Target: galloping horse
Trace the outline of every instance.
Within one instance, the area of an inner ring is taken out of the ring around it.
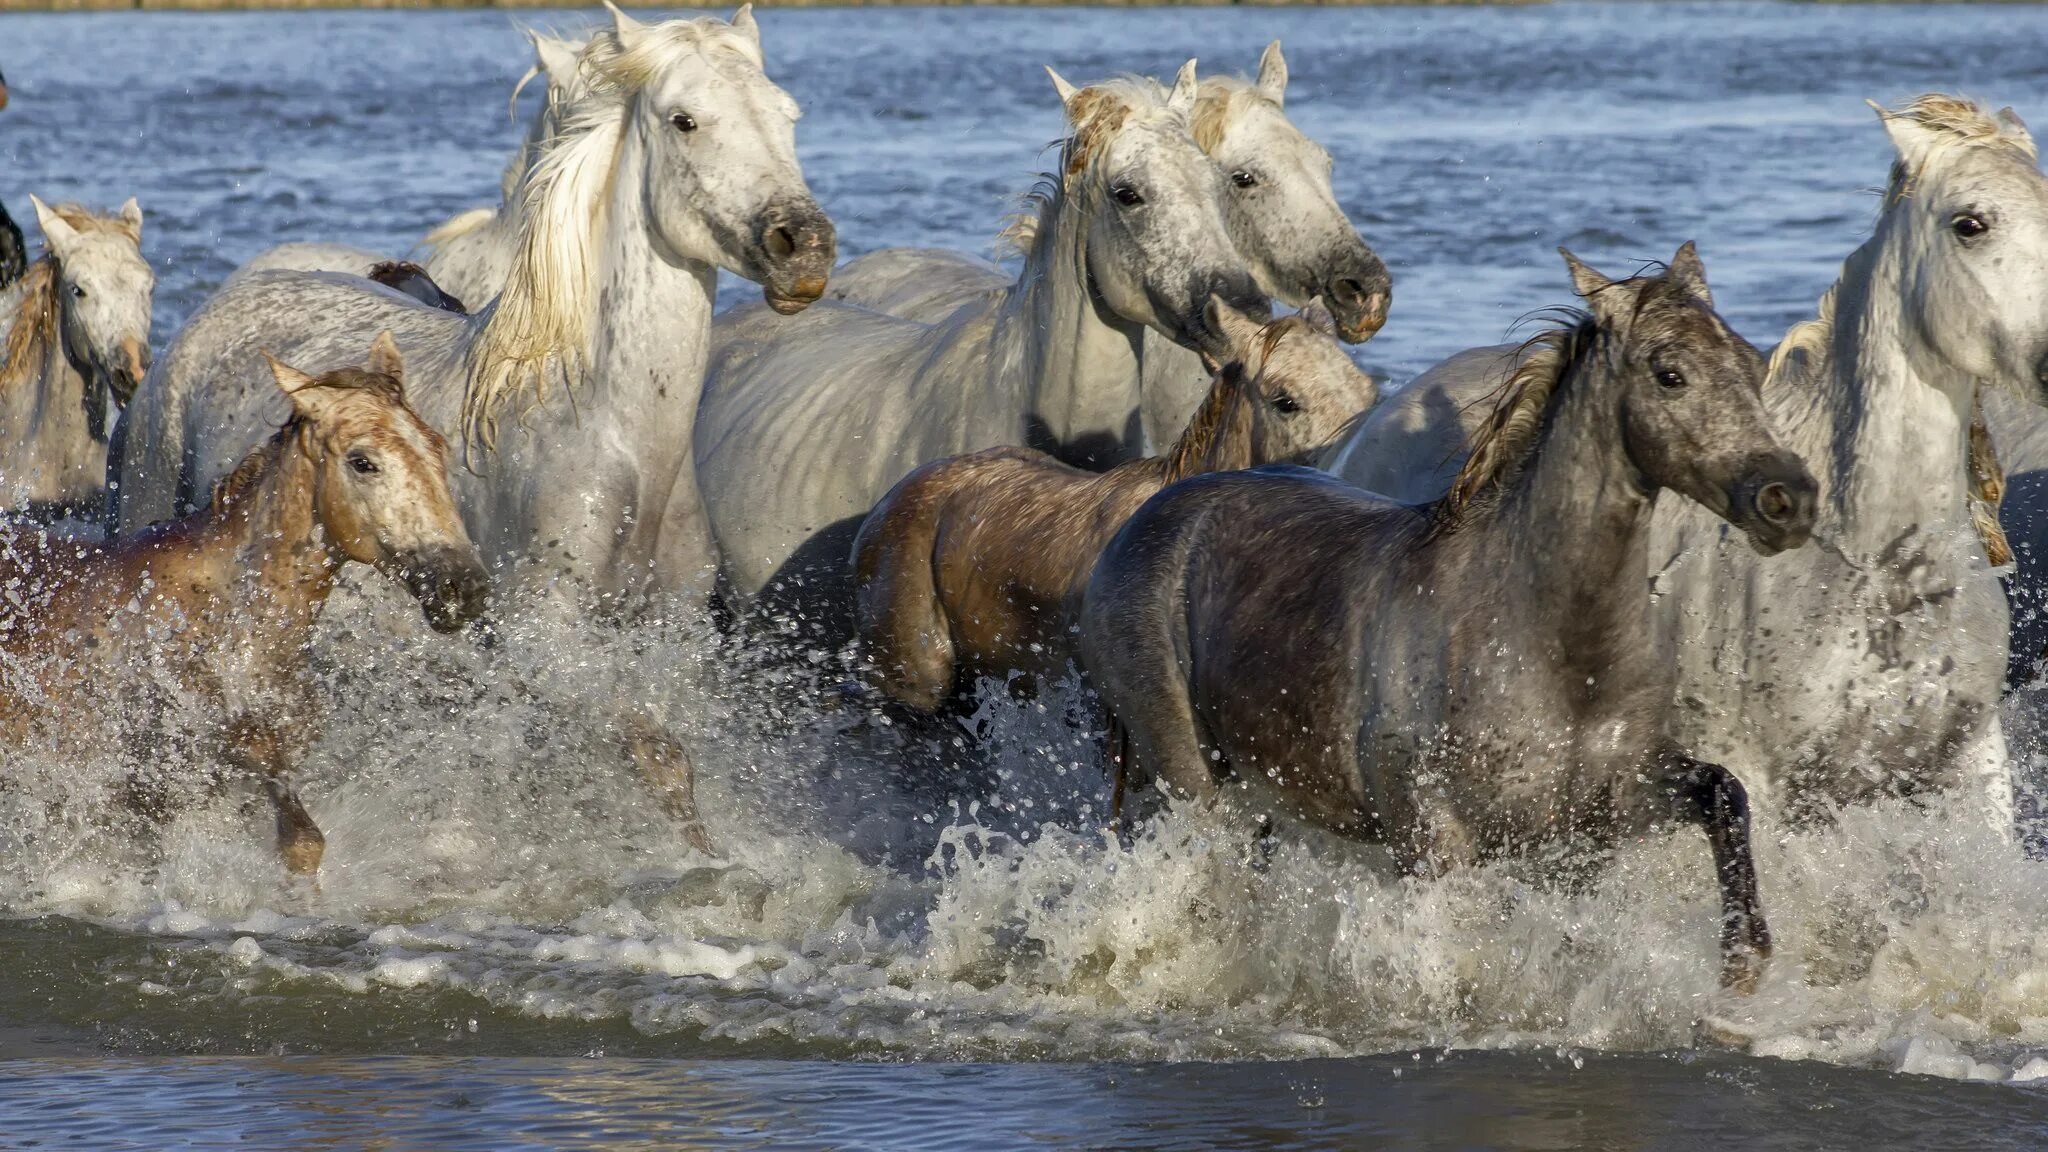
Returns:
[[[1016,281],[930,326],[827,301],[791,324],[756,308],[721,321],[697,437],[699,481],[717,552],[669,556],[663,563],[677,583],[718,565],[728,603],[744,609],[776,585],[831,641],[850,635],[853,595],[845,558],[860,521],[897,480],[921,463],[988,447],[1019,444],[1043,448],[1069,462],[1106,466],[1138,455],[1142,332],[1149,326],[1222,360],[1234,350],[1203,318],[1211,294],[1264,317],[1267,301],[1230,240],[1223,216],[1226,182],[1189,135],[1197,84],[1190,60],[1169,92],[1147,81],[1118,80],[1077,90],[1054,75],[1069,127],[1057,177],[1042,187],[1024,268]],[[683,523],[696,495],[678,485],[669,520]],[[678,543],[700,537],[696,531],[673,531]]]
[[[1656,491],[1671,488],[1724,518],[1766,553],[1804,544],[1812,527],[1815,481],[1771,433],[1758,393],[1763,362],[1713,311],[1702,268],[1688,243],[1663,275],[1613,282],[1565,255],[1588,312],[1542,337],[1504,390],[1451,494],[1431,507],[1398,505],[1304,468],[1272,468],[1199,477],[1166,489],[1128,520],[1094,569],[1081,614],[1082,664],[1129,740],[1132,770],[1157,776],[1180,798],[1217,798],[1227,783],[1254,804],[1387,845],[1404,869],[1440,869],[1559,844],[1604,849],[1668,821],[1700,825],[1711,842],[1722,900],[1723,984],[1752,990],[1771,948],[1757,891],[1743,786],[1729,771],[1681,754],[1664,736],[1673,711],[1672,668],[1656,651],[1643,569]]]
[[[285,425],[217,486],[209,508],[110,545],[82,545],[18,523],[0,530],[0,583],[10,589],[0,623],[0,738],[15,748],[36,740],[68,748],[105,738],[103,713],[82,701],[149,668],[168,671],[180,703],[202,702],[212,722],[199,751],[225,775],[257,778],[267,790],[276,810],[279,852],[291,873],[311,873],[319,867],[325,840],[291,786],[290,775],[312,739],[313,696],[303,672],[314,623],[341,567],[350,561],[373,565],[413,593],[434,628],[449,632],[475,618],[485,605],[486,575],[456,513],[447,482],[446,443],[405,404],[401,358],[388,333],[372,345],[367,369],[338,369],[315,378],[273,361],[274,385],[291,405]],[[179,772],[150,731],[133,750],[157,762],[136,788],[144,796],[168,792]]]
[[[1656,585],[1660,643],[1679,665],[1677,738],[1689,751],[1738,771],[1759,803],[1802,819],[1875,796],[1981,785],[1993,821],[2010,828],[2012,787],[1998,708],[2008,660],[2008,604],[1976,531],[1969,428],[1974,401],[1992,389],[2032,408],[2048,401],[2048,200],[2033,142],[2015,115],[1934,94],[1880,115],[1897,155],[1873,236],[1849,256],[1815,319],[1795,326],[1772,356],[1764,398],[1787,443],[1815,466],[1822,492],[1816,548],[1768,562],[1726,537],[1709,516],[1682,501],[1662,500],[1646,571]],[[1350,481],[1399,499],[1429,499],[1461,457],[1474,402],[1501,379],[1513,349],[1478,349],[1441,364],[1392,398],[1334,455],[1333,470]]]
[[[910,708],[931,713],[976,673],[1058,675],[1072,658],[1072,610],[1102,547],[1133,510],[1163,487],[1195,474],[1312,458],[1377,400],[1377,386],[1336,343],[1334,323],[1317,302],[1303,313],[1260,326],[1220,301],[1211,301],[1211,324],[1227,334],[1239,351],[1219,370],[1203,404],[1167,454],[1129,462],[1101,474],[1084,472],[1026,448],[996,448],[926,464],[898,483],[867,518],[854,546],[859,631],[882,691]]]
[[[16,508],[41,521],[75,517],[96,522],[104,516],[109,427],[115,405],[125,405],[148,369],[154,276],[139,250],[143,215],[131,197],[116,216],[102,217],[70,204],[51,207],[32,197],[45,239],[44,253],[20,280],[0,293],[0,322],[6,337],[0,348],[0,507]]]
[[[263,347],[306,363],[329,359],[381,329],[393,332],[414,371],[410,392],[424,417],[464,446],[467,466],[454,479],[465,522],[489,561],[501,566],[532,558],[518,574],[559,610],[591,592],[627,607],[650,590],[662,511],[680,476],[691,474],[690,448],[720,267],[756,281],[777,312],[795,312],[822,294],[834,251],[833,228],[811,197],[794,155],[795,103],[766,77],[754,25],[706,18],[644,25],[621,14],[584,52],[589,89],[564,114],[562,132],[542,143],[521,212],[519,258],[496,301],[472,319],[434,308],[355,276],[271,271],[236,277],[202,308],[159,361],[130,410],[118,501],[124,531],[164,517],[216,480],[279,419],[277,391],[261,378]],[[694,829],[694,802],[679,747],[640,761],[673,813]]]
[[[1382,326],[1391,300],[1391,283],[1383,262],[1357,232],[1334,197],[1330,154],[1298,130],[1284,110],[1289,71],[1278,40],[1263,50],[1255,83],[1227,75],[1202,78],[1191,126],[1196,143],[1230,178],[1226,217],[1235,247],[1246,258],[1263,292],[1297,307],[1318,296],[1329,306],[1342,340],[1358,344]],[[830,298],[923,322],[936,322],[975,296],[1002,288],[1009,278],[997,265],[946,249],[896,248],[867,254],[834,271]],[[1160,450],[1183,427],[1208,388],[1209,378],[1197,355],[1148,330],[1141,415],[1147,447]]]

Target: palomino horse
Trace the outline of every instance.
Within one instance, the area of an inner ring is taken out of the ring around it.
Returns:
[[[691,474],[690,445],[706,355],[716,274],[721,267],[758,282],[778,312],[796,312],[822,293],[834,250],[833,229],[806,188],[794,151],[795,103],[765,76],[753,26],[705,18],[644,25],[622,15],[584,53],[590,88],[564,115],[564,131],[542,144],[523,209],[519,258],[497,301],[473,319],[438,310],[357,277],[282,271],[236,277],[202,308],[153,369],[131,410],[118,501],[124,531],[164,517],[220,476],[278,420],[276,390],[261,379],[260,347],[316,363],[384,328],[393,332],[414,371],[410,393],[428,421],[464,443],[467,460],[454,482],[467,526],[494,565],[533,558],[519,573],[527,586],[563,591],[546,597],[552,612],[571,608],[580,589],[624,605],[648,591],[663,509],[679,477]],[[679,747],[649,763],[669,808],[694,828],[694,806]]]
[[[154,277],[140,250],[142,214],[132,198],[114,216],[101,218],[73,205],[51,207],[32,197],[45,239],[44,253],[12,287],[0,291],[0,317],[6,333],[0,356],[0,506],[20,509],[39,521],[75,517],[97,522],[104,515],[109,425],[115,404],[124,406],[147,371]]]
[[[1998,711],[2008,652],[2006,600],[1974,528],[1969,430],[1973,400],[1990,388],[2039,406],[2048,362],[2048,184],[2036,166],[2034,145],[2017,118],[1947,96],[1926,96],[1881,117],[1898,156],[1873,237],[1848,258],[1815,319],[1793,327],[1771,359],[1765,399],[1787,442],[1816,468],[1823,492],[1815,548],[1771,562],[1732,542],[1710,517],[1682,501],[1665,500],[1648,560],[1662,644],[1679,666],[1677,737],[1682,746],[1740,773],[1760,804],[1802,818],[1878,795],[1924,793],[1974,781],[1985,790],[1994,820],[2010,828],[2011,783]],[[1348,480],[1399,499],[1426,500],[1461,454],[1469,406],[1497,382],[1512,350],[1482,349],[1447,361],[1389,400],[1336,455],[1334,470]]]
[[[926,464],[898,483],[867,518],[854,545],[859,632],[882,690],[904,705],[929,714],[976,674],[1060,675],[1071,660],[1071,611],[1102,547],[1131,512],[1160,489],[1194,474],[1312,458],[1377,400],[1377,384],[1356,367],[1335,339],[1334,323],[1320,304],[1262,327],[1216,300],[1210,322],[1228,335],[1239,351],[1218,373],[1203,403],[1168,453],[1119,465],[1104,474],[1086,473],[1030,449],[997,448]]]
[[[1104,552],[1085,593],[1080,640],[1084,667],[1129,740],[1135,771],[1156,776],[1181,797],[1218,797],[1226,778],[1258,805],[1386,845],[1405,869],[1437,870],[1558,844],[1604,849],[1672,820],[1702,826],[1711,843],[1722,900],[1723,984],[1751,991],[1771,948],[1757,893],[1743,786],[1729,771],[1682,754],[1664,738],[1673,709],[1672,668],[1656,651],[1643,569],[1656,491],[1670,488],[1724,517],[1766,553],[1805,543],[1812,525],[1815,481],[1771,433],[1759,395],[1763,362],[1713,311],[1700,264],[1688,243],[1663,275],[1613,282],[1566,256],[1589,312],[1543,337],[1504,391],[1452,493],[1434,506],[1401,506],[1303,468],[1202,476],[1171,487],[1139,509]]]
[[[1330,154],[1296,128],[1283,109],[1289,72],[1277,39],[1261,55],[1257,81],[1216,75],[1201,79],[1192,125],[1194,140],[1230,178],[1226,217],[1234,244],[1267,294],[1296,307],[1318,296],[1329,305],[1342,339],[1354,344],[1370,337],[1385,321],[1392,288],[1385,266],[1347,219],[1332,190]],[[1003,288],[1009,277],[994,264],[946,249],[885,249],[852,260],[833,274],[830,297],[905,318],[935,323],[974,296]],[[1160,449],[1184,426],[1210,384],[1197,355],[1148,330],[1141,410],[1146,446]]]
[[[106,546],[85,546],[17,525],[0,547],[0,582],[17,591],[0,631],[8,672],[0,678],[0,734],[14,747],[37,739],[68,748],[98,738],[103,713],[80,703],[85,696],[142,669],[168,669],[181,702],[200,701],[215,724],[203,747],[223,774],[259,779],[275,805],[279,852],[291,873],[316,871],[325,841],[289,781],[311,738],[313,694],[304,678],[304,658],[314,624],[341,567],[349,561],[372,565],[412,592],[434,629],[452,632],[480,614],[486,601],[486,573],[462,527],[448,487],[446,442],[404,403],[400,354],[386,333],[372,345],[367,369],[341,369],[315,377],[273,362],[275,384],[291,405],[285,425],[216,487],[210,508]],[[144,794],[163,790],[160,778],[143,784]]]
[[[850,634],[853,597],[846,557],[860,521],[896,481],[918,464],[987,447],[1021,444],[1044,448],[1070,463],[1110,464],[1136,456],[1142,332],[1148,325],[1222,360],[1233,351],[1203,318],[1211,294],[1264,317],[1268,305],[1228,235],[1221,206],[1228,196],[1223,176],[1195,145],[1189,126],[1197,95],[1193,61],[1187,62],[1170,94],[1148,81],[1120,80],[1076,90],[1054,75],[1071,132],[1062,150],[1059,177],[1043,185],[1024,267],[1017,281],[930,326],[827,301],[791,324],[758,309],[732,315],[720,324],[698,432],[698,474],[729,602],[744,609],[776,585],[833,641]],[[707,570],[714,557],[673,555],[665,562],[677,581]],[[670,520],[693,503],[679,485]]]
[[[563,129],[563,112],[585,93],[579,58],[588,41],[563,39],[528,30],[537,61],[515,89],[514,98],[536,74],[546,79],[542,104],[501,177],[501,202],[498,208],[474,208],[458,214],[427,233],[419,243],[427,250],[424,266],[429,277],[450,296],[479,306],[498,295],[518,254],[523,202],[541,145]],[[293,242],[273,247],[242,265],[236,275],[268,270],[327,271],[363,276],[388,257],[353,246],[319,242]],[[743,7],[732,19],[736,27],[753,24],[749,8]]]

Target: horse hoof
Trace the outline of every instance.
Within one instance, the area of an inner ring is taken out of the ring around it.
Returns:
[[[1724,956],[1720,985],[1729,992],[1747,998],[1755,993],[1763,976],[1769,955],[1750,951],[1738,951]]]
[[[686,843],[699,852],[707,856],[718,857],[719,853],[707,830],[701,822],[693,818],[683,822],[681,830]]]
[[[1719,1049],[1734,1052],[1747,1052],[1751,1047],[1752,1039],[1741,1026],[1732,1021],[1710,1016],[1704,1016],[1694,1022],[1693,1031],[1695,1047]]]
[[[323,858],[325,845],[324,837],[316,832],[292,837],[280,842],[279,851],[288,873],[295,877],[311,877],[317,873]]]

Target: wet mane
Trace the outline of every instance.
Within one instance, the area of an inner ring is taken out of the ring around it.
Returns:
[[[1547,411],[1564,379],[1589,346],[1598,328],[1590,314],[1576,308],[1556,309],[1560,325],[1529,338],[1518,351],[1521,363],[1493,395],[1493,408],[1482,427],[1473,435],[1470,452],[1449,491],[1432,506],[1435,531],[1444,533],[1462,525],[1490,494],[1496,493],[1518,472],[1537,442]]]
[[[31,382],[41,370],[49,349],[54,347],[60,336],[59,282],[55,257],[47,252],[33,263],[18,284],[19,302],[0,354],[0,393]]]
[[[1233,411],[1244,397],[1252,382],[1242,360],[1231,360],[1217,373],[1201,404],[1167,455],[1165,469],[1167,483],[1172,483],[1205,471],[1208,458],[1226,427]]]
[[[722,57],[760,67],[761,59],[752,42],[721,20],[710,17],[645,26],[624,38],[614,29],[595,34],[580,63],[589,89],[565,111],[559,133],[542,142],[522,203],[520,233],[508,278],[469,349],[469,384],[464,397],[461,422],[465,442],[494,448],[501,416],[511,408],[515,417],[545,402],[558,386],[573,398],[591,368],[586,359],[597,300],[608,194],[631,108],[644,86],[680,61],[699,52],[716,67]]]
[[[47,354],[60,338],[61,307],[57,258],[45,243],[44,253],[32,263],[18,284],[19,302],[0,350],[0,393],[28,382],[40,372]],[[127,221],[118,216],[102,217],[77,204],[66,203],[50,206],[50,211],[80,233],[115,233],[139,243],[139,235]]]

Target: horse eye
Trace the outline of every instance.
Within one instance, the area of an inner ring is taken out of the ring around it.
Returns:
[[[1962,240],[1972,240],[1991,230],[1989,224],[1980,216],[1974,213],[1960,213],[1951,219],[1950,228]]]
[[[71,292],[74,298],[81,299],[87,297],[87,290],[81,285],[72,285]]]
[[[696,131],[698,126],[693,117],[685,112],[676,112],[669,117],[671,125],[681,132],[688,133]]]
[[[1247,170],[1239,169],[1232,172],[1230,177],[1232,181],[1238,188],[1245,189],[1256,187],[1259,182],[1257,176]]]
[[[368,475],[377,473],[379,469],[375,462],[360,452],[351,452],[347,458],[347,463],[354,472],[361,475]]]
[[[1284,414],[1296,414],[1302,409],[1299,403],[1289,392],[1280,391],[1273,394],[1271,401],[1274,408]]]
[[[1655,378],[1660,385],[1667,389],[1676,390],[1684,388],[1687,383],[1683,375],[1674,370],[1664,369],[1655,372]]]
[[[1133,187],[1127,184],[1119,184],[1112,187],[1111,194],[1118,203],[1127,207],[1140,205],[1144,203],[1144,196]]]

